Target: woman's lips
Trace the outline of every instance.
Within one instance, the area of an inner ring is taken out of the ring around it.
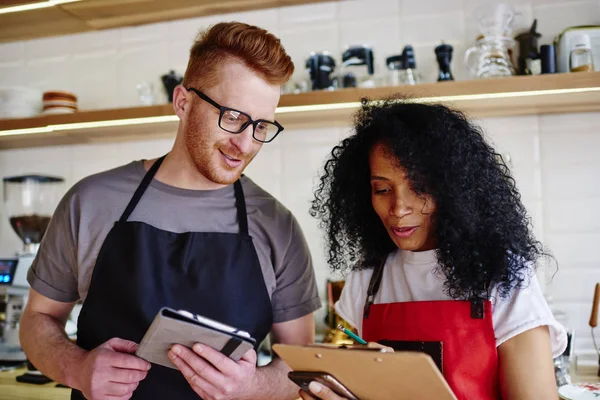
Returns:
[[[418,226],[413,226],[409,227],[406,227],[392,228],[392,231],[396,237],[403,238],[407,238],[411,236],[418,228]]]

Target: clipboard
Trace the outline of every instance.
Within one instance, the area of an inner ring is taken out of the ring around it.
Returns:
[[[429,355],[422,353],[410,351],[405,352],[385,353],[369,350],[351,350],[340,348],[331,348],[319,346],[303,346],[279,344],[274,344],[273,349],[287,364],[293,371],[321,372],[327,372],[338,380],[361,400],[415,400],[420,399],[457,400],[450,387]]]
[[[147,361],[173,369],[177,369],[168,356],[168,352],[172,345],[179,344],[190,348],[196,343],[201,343],[214,348],[235,361],[239,360],[246,352],[254,347],[256,340],[248,333],[205,317],[181,310],[175,310],[163,306],[158,312],[143,338],[136,352],[137,356]]]

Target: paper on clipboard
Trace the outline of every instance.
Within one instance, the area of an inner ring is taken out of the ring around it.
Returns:
[[[423,353],[413,352],[405,352],[385,353],[366,350],[350,350],[335,348],[274,344],[273,349],[288,365],[293,371],[326,372],[332,375],[358,397],[362,400],[414,400],[419,399],[458,400],[429,355]]]

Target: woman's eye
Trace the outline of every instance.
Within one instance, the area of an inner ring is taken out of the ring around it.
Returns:
[[[374,194],[384,194],[390,191],[388,190],[390,189],[384,188],[385,189],[380,189],[374,188],[376,189],[373,189]]]

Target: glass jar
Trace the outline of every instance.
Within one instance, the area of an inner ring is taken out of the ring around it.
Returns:
[[[590,72],[594,71],[593,59],[591,45],[591,41],[588,35],[584,34],[575,37],[573,40],[569,59],[571,72]]]

